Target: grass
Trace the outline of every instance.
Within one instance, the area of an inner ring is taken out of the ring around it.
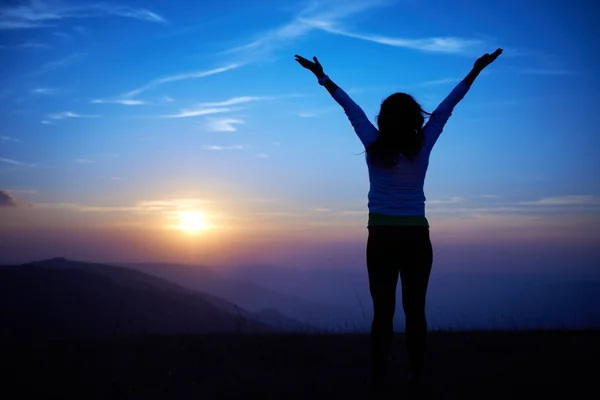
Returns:
[[[3,376],[8,384],[3,385],[3,393],[19,393],[18,398],[25,398],[28,394],[37,398],[134,399],[247,398],[251,395],[277,399],[348,398],[370,398],[366,386],[368,374],[368,334],[287,334],[215,335],[144,336],[103,340],[40,341],[24,343],[3,341],[0,350]],[[600,390],[595,383],[600,369],[594,354],[600,354],[600,331],[533,331],[459,332],[430,332],[428,362],[432,386],[431,397],[439,399],[461,399],[552,398],[561,393],[570,399],[600,398]],[[398,334],[395,341],[391,374],[395,379],[388,398],[400,398],[406,391],[404,383],[408,371],[402,334]]]

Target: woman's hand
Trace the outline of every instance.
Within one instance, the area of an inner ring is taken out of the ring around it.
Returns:
[[[314,62],[313,62],[298,55],[295,55],[295,60],[303,67],[309,70],[314,73],[317,77],[318,78],[324,76],[323,68],[316,57],[313,57]]]
[[[495,52],[490,55],[489,53],[484,54],[483,56],[476,60],[474,64],[474,68],[479,71],[481,71],[495,60],[503,51],[500,47]]]

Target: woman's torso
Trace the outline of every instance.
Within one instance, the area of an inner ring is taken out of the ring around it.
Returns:
[[[424,147],[412,163],[401,154],[396,166],[388,168],[375,163],[367,152],[366,159],[368,168],[370,187],[368,195],[369,221],[369,226],[380,225],[395,225],[404,226],[408,225],[429,226],[425,217],[425,207],[424,182],[429,162],[429,152]]]

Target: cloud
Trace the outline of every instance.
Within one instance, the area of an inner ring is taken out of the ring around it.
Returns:
[[[224,118],[226,119],[217,119],[209,121],[207,125],[211,130],[221,132],[232,132],[236,131],[235,124],[245,124],[245,121],[240,119]]]
[[[75,113],[68,111],[66,112],[65,112],[47,115],[49,116],[46,117],[55,120],[60,120],[70,118],[97,118],[100,116],[96,115],[84,115]],[[43,120],[42,123],[44,123]]]
[[[0,158],[0,163],[4,163],[16,166],[22,166],[33,167],[36,165],[34,164],[30,164],[26,163],[11,159],[4,158]]]
[[[43,28],[55,26],[56,22],[67,19],[75,19],[116,16],[163,24],[167,22],[163,17],[147,9],[139,9],[135,8],[102,4],[93,4],[72,6],[50,5],[41,0],[28,0],[30,1],[19,2],[0,8],[0,29],[8,30],[11,29],[28,29]]]
[[[254,38],[248,43],[222,52],[221,54],[241,54],[251,61],[262,61],[266,57],[271,55],[277,50],[314,31],[321,31],[329,33],[396,47],[408,48],[425,52],[450,53],[465,53],[469,50],[484,45],[484,40],[454,37],[404,38],[372,34],[359,33],[348,28],[345,23],[352,17],[359,15],[370,10],[390,6],[396,1],[374,1],[330,1],[318,3],[314,2],[298,14],[288,23],[275,29],[264,32]]]
[[[246,147],[242,145],[223,146],[217,145],[205,145],[201,147],[206,150],[217,150],[215,151],[224,150],[240,150]]]
[[[314,21],[304,20],[305,23],[312,24],[317,28],[329,33],[372,42],[389,46],[407,48],[424,52],[447,53],[451,54],[466,53],[473,48],[483,47],[484,41],[476,39],[467,39],[455,37],[437,37],[413,39],[386,36],[374,34],[365,34],[355,33],[338,28],[334,28],[329,24],[325,24],[318,21]]]
[[[600,205],[600,197],[589,195],[567,195],[569,196],[551,197],[547,197],[534,201],[519,202],[521,204],[526,205],[549,206],[570,206],[593,205]]]
[[[49,49],[53,47],[47,44],[36,42],[23,42],[21,43],[10,45],[0,45],[0,50],[21,50],[42,49]]]
[[[87,54],[83,53],[76,53],[64,58],[44,64],[37,70],[30,74],[30,76],[35,76],[45,74],[52,71],[59,69],[65,68],[74,64],[82,60]]]
[[[166,23],[167,21],[161,16],[151,11],[144,9],[133,9],[125,7],[119,8],[105,8],[105,12],[108,14],[112,14],[117,15],[123,17],[127,17],[150,22]]]
[[[18,143],[22,143],[22,141],[18,139],[7,136],[0,136],[0,142],[7,142]]]
[[[263,153],[256,154],[256,157],[259,158],[268,158],[269,156],[268,154],[264,153]]]
[[[190,209],[195,209],[200,208],[210,202],[208,200],[196,198],[176,198],[178,199],[142,201],[136,204],[136,210],[144,212],[167,212]]]
[[[80,159],[75,159],[74,162],[80,164],[90,164],[94,163],[94,161],[90,159],[84,158],[78,158]]]
[[[47,120],[41,120],[40,123],[46,125],[53,125],[55,124],[51,121]]]
[[[462,203],[466,200],[462,198],[457,196],[450,196],[452,197],[448,197],[437,199],[431,200],[427,200],[427,204],[433,205],[436,204],[455,204]]]
[[[7,207],[17,207],[17,203],[15,201],[6,191],[2,190],[0,190],[0,208]]]
[[[319,116],[319,114],[317,113],[304,112],[300,112],[297,114],[299,117],[306,118],[314,118]]]
[[[218,102],[209,102],[201,103],[198,105],[205,107],[225,107],[245,103],[261,100],[266,98],[262,97],[252,96],[242,96],[238,97],[234,97],[224,101]]]
[[[37,203],[35,207],[41,209],[48,209],[53,210],[60,209],[84,212],[128,212],[148,214],[158,213],[161,214],[169,214],[175,212],[186,210],[197,210],[211,201],[197,198],[177,198],[168,200],[160,200],[138,201],[135,205],[113,206],[98,206],[73,203]]]
[[[179,113],[175,114],[167,115],[162,116],[162,118],[185,118],[198,116],[214,114],[227,112],[232,111],[228,108],[199,108],[197,109],[182,109]]]
[[[39,88],[35,88],[31,90],[30,89],[30,94],[37,95],[56,95],[62,92],[61,91],[60,89],[54,88],[45,87],[41,87]]]
[[[53,210],[65,210],[83,212],[132,212],[137,211],[137,207],[119,206],[91,206],[74,203],[37,203],[33,206],[38,209]]]
[[[572,216],[578,213],[588,214],[592,213],[596,214],[600,207],[600,196],[588,195],[571,195],[551,197],[544,197],[533,201],[505,200],[499,195],[484,194],[476,196],[471,199],[455,197],[442,198],[428,203],[429,210],[433,215],[446,217],[471,218],[476,219],[483,215],[492,216],[521,216],[529,218],[540,218],[565,216]]]
[[[318,20],[333,23],[338,23],[347,18],[368,10],[391,4],[393,2],[380,0],[364,1],[361,2],[357,1],[343,0],[345,1],[331,1],[318,4],[314,2],[308,7],[304,9],[289,22],[279,27],[260,33],[249,42],[243,45],[223,51],[221,54],[242,54],[248,62],[262,61],[279,49],[289,45],[299,38],[306,36],[313,31],[320,29],[316,24],[307,23],[308,18],[313,22]]]
[[[441,79],[426,81],[417,84],[414,86],[432,86],[445,84],[450,83],[457,83],[462,79],[460,78],[444,78],[442,79]]]
[[[166,83],[184,80],[195,79],[201,78],[217,74],[231,70],[239,67],[243,64],[237,64],[233,63],[235,64],[230,64],[223,67],[217,68],[210,70],[179,74],[153,80],[143,86],[124,94],[122,97],[132,97],[137,95],[140,93],[149,89]]]
[[[149,104],[149,102],[143,100],[127,99],[104,100],[102,99],[95,99],[90,101],[90,103],[97,104],[118,104],[131,106],[138,105],[142,105]]]

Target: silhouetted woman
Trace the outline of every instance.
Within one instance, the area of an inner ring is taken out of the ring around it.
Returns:
[[[300,56],[295,56],[298,63],[315,74],[319,84],[323,85],[344,110],[365,148],[370,184],[368,196],[368,237],[366,253],[370,289],[374,312],[371,330],[371,362],[372,380],[374,384],[381,383],[386,371],[392,342],[397,280],[400,273],[402,289],[402,303],[405,315],[406,342],[410,368],[409,383],[419,383],[423,377],[427,325],[425,313],[426,294],[433,258],[428,221],[425,215],[424,181],[431,151],[456,105],[465,95],[479,73],[502,53],[502,49],[498,49],[493,53],[484,55],[475,62],[473,68],[431,114],[426,113],[413,97],[405,93],[394,93],[383,101],[377,120],[378,130],[369,120],[361,108],[325,74],[316,56],[312,62]],[[430,116],[424,125],[426,115]]]

